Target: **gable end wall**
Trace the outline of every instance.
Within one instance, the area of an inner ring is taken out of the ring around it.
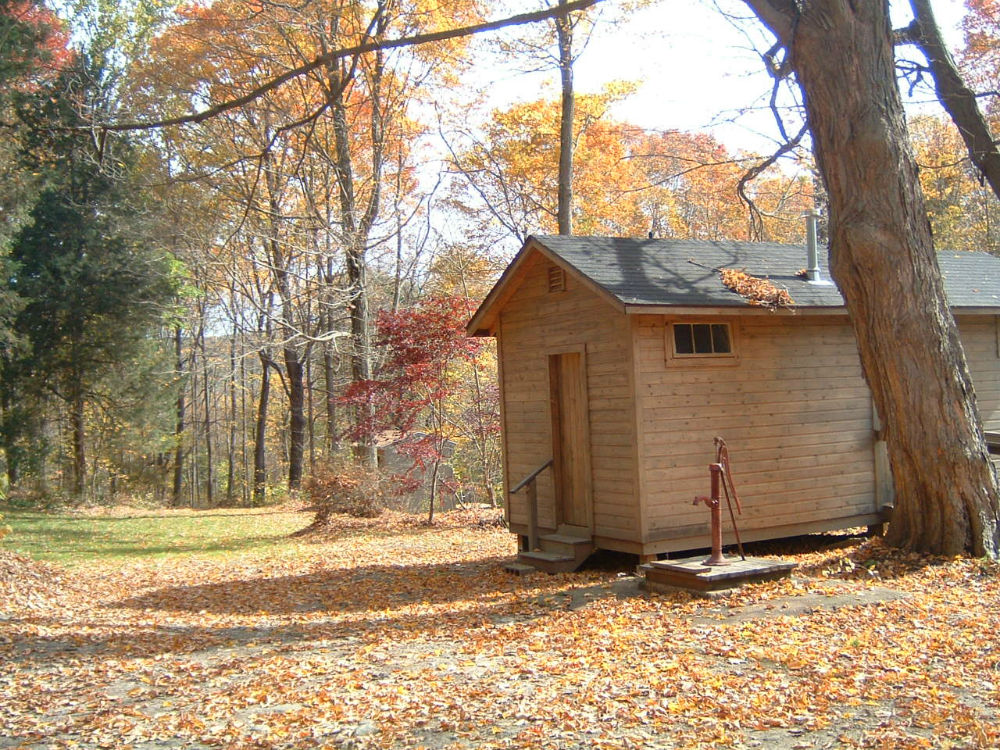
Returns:
[[[552,435],[549,396],[548,355],[582,349],[585,353],[589,419],[594,535],[605,539],[639,542],[638,503],[635,482],[636,459],[634,409],[631,389],[629,324],[626,316],[567,273],[565,291],[548,292],[548,260],[538,257],[500,313],[499,335],[502,360],[506,462],[506,489],[513,486],[552,455]],[[538,485],[540,527],[555,529],[552,470],[541,473]],[[525,491],[509,496],[508,516],[516,531],[527,526],[528,517]]]

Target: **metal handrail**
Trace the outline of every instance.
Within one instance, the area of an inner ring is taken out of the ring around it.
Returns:
[[[536,479],[540,473],[553,464],[554,459],[550,458],[527,476],[510,490],[509,494],[514,494],[527,486],[527,498],[529,509],[529,524],[528,543],[529,551],[534,551],[538,545],[538,512]]]
[[[550,458],[544,463],[529,474],[510,490],[510,494],[514,494],[524,488],[527,484],[533,480],[543,471],[547,468],[552,465],[554,459]]]

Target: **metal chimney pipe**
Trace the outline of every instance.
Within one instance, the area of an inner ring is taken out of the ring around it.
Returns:
[[[820,216],[819,212],[813,209],[803,213],[806,220],[806,241],[807,261],[806,276],[809,281],[822,281],[821,271],[819,265],[817,232],[818,220]]]

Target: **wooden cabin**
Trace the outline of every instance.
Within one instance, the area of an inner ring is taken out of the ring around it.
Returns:
[[[855,339],[839,292],[814,265],[806,275],[807,249],[790,245],[594,237],[530,236],[467,326],[470,335],[497,337],[508,523],[521,540],[521,559],[551,571],[573,569],[595,548],[633,552],[647,560],[661,553],[709,546],[709,511],[692,500],[709,492],[709,464],[715,460],[714,436],[725,438],[744,511],[738,522],[744,542],[881,523],[893,498],[885,448],[878,438],[878,420],[862,372]],[[1000,429],[1000,260],[984,253],[961,252],[939,254],[949,300],[958,321],[985,429]],[[786,289],[795,304],[772,311],[755,305],[723,285],[718,269],[739,269]]]

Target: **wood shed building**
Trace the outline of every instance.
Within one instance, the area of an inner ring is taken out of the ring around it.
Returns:
[[[572,569],[597,547],[645,556],[709,545],[709,512],[692,499],[709,493],[709,464],[715,460],[714,436],[722,436],[728,443],[736,484],[745,506],[739,525],[744,540],[758,540],[879,523],[892,500],[891,479],[878,421],[862,372],[854,336],[838,289],[814,269],[806,279],[807,250],[799,245],[595,237],[530,236],[467,326],[470,335],[497,337],[500,376],[507,517],[512,531],[522,536],[521,556],[551,570]],[[939,258],[949,300],[958,321],[985,429],[1000,429],[1000,260],[984,253],[940,253]],[[795,304],[775,311],[756,306],[724,286],[718,269],[737,269],[786,289]],[[528,550],[532,494],[536,498],[540,553]],[[522,482],[540,468],[534,483]]]

